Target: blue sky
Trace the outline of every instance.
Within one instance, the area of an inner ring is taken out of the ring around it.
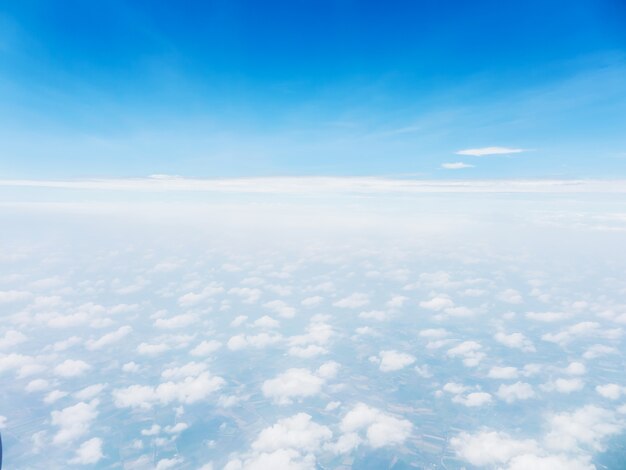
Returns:
[[[626,9],[617,0],[575,1],[478,2],[424,1],[419,2],[291,1],[281,2],[220,1],[210,2],[78,2],[23,1],[6,3],[0,9],[0,178],[120,177],[171,174],[196,177],[299,175],[372,175],[447,178],[624,177],[626,170]],[[457,151],[491,147],[526,150],[488,156],[456,155]]]

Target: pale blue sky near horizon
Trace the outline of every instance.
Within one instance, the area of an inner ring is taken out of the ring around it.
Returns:
[[[62,3],[38,0],[0,6],[0,179],[43,178],[130,177],[164,174],[200,177],[355,175],[396,176],[419,178],[620,178],[626,175],[626,9],[617,1],[491,2],[361,2],[342,0],[315,2],[191,2],[183,8],[171,2]]]

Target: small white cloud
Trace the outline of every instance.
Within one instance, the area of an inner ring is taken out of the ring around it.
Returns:
[[[292,403],[294,398],[304,398],[316,395],[320,393],[323,386],[327,380],[333,378],[336,374],[340,365],[333,361],[330,361],[322,365],[314,374],[309,369],[299,368],[292,368],[280,374],[276,378],[266,380],[262,386],[263,394],[278,404],[284,405]]]
[[[497,396],[501,399],[508,403],[512,403],[519,400],[526,400],[534,397],[535,393],[531,385],[527,383],[523,382],[517,382],[510,385],[501,384],[497,392]]]
[[[54,373],[61,377],[68,378],[75,377],[79,376],[83,374],[87,371],[91,369],[91,366],[85,362],[81,360],[74,360],[68,359],[58,365],[54,368]]]
[[[362,307],[369,304],[369,296],[364,293],[354,293],[333,303],[334,306],[341,308],[357,308]]]
[[[454,162],[450,163],[443,163],[440,168],[451,170],[456,170],[470,168],[474,167],[474,165],[469,164],[462,162]]]
[[[514,148],[502,147],[492,146],[494,147],[488,147],[468,149],[460,150],[454,153],[458,155],[477,156],[481,157],[482,156],[499,155],[514,154],[523,152],[528,150],[518,148]]]
[[[102,447],[103,441],[99,438],[93,438],[82,443],[80,447],[76,450],[75,457],[68,461],[72,464],[87,465],[95,464],[103,458]]]
[[[379,353],[380,366],[379,367],[382,372],[390,372],[400,370],[407,366],[412,364],[415,362],[416,358],[410,354],[398,352],[393,350],[386,350]]]

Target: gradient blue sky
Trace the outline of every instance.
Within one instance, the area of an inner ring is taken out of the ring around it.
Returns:
[[[431,178],[626,177],[626,6],[619,0],[536,1],[386,1],[327,0],[166,2],[160,1],[25,1],[3,3],[0,7],[0,178],[118,177],[169,174],[197,177],[292,175],[399,175]],[[454,154],[463,149],[493,146],[527,149],[521,153],[479,157]],[[462,162],[474,167],[446,171],[441,164]]]

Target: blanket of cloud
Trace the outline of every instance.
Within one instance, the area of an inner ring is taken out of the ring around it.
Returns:
[[[134,189],[30,187],[19,191],[3,189],[0,210],[0,427],[3,437],[6,468],[241,469],[390,468],[623,469],[626,422],[626,381],[624,370],[626,196],[617,191],[521,191],[364,192],[317,195],[272,191],[183,194],[176,191],[148,194]]]

